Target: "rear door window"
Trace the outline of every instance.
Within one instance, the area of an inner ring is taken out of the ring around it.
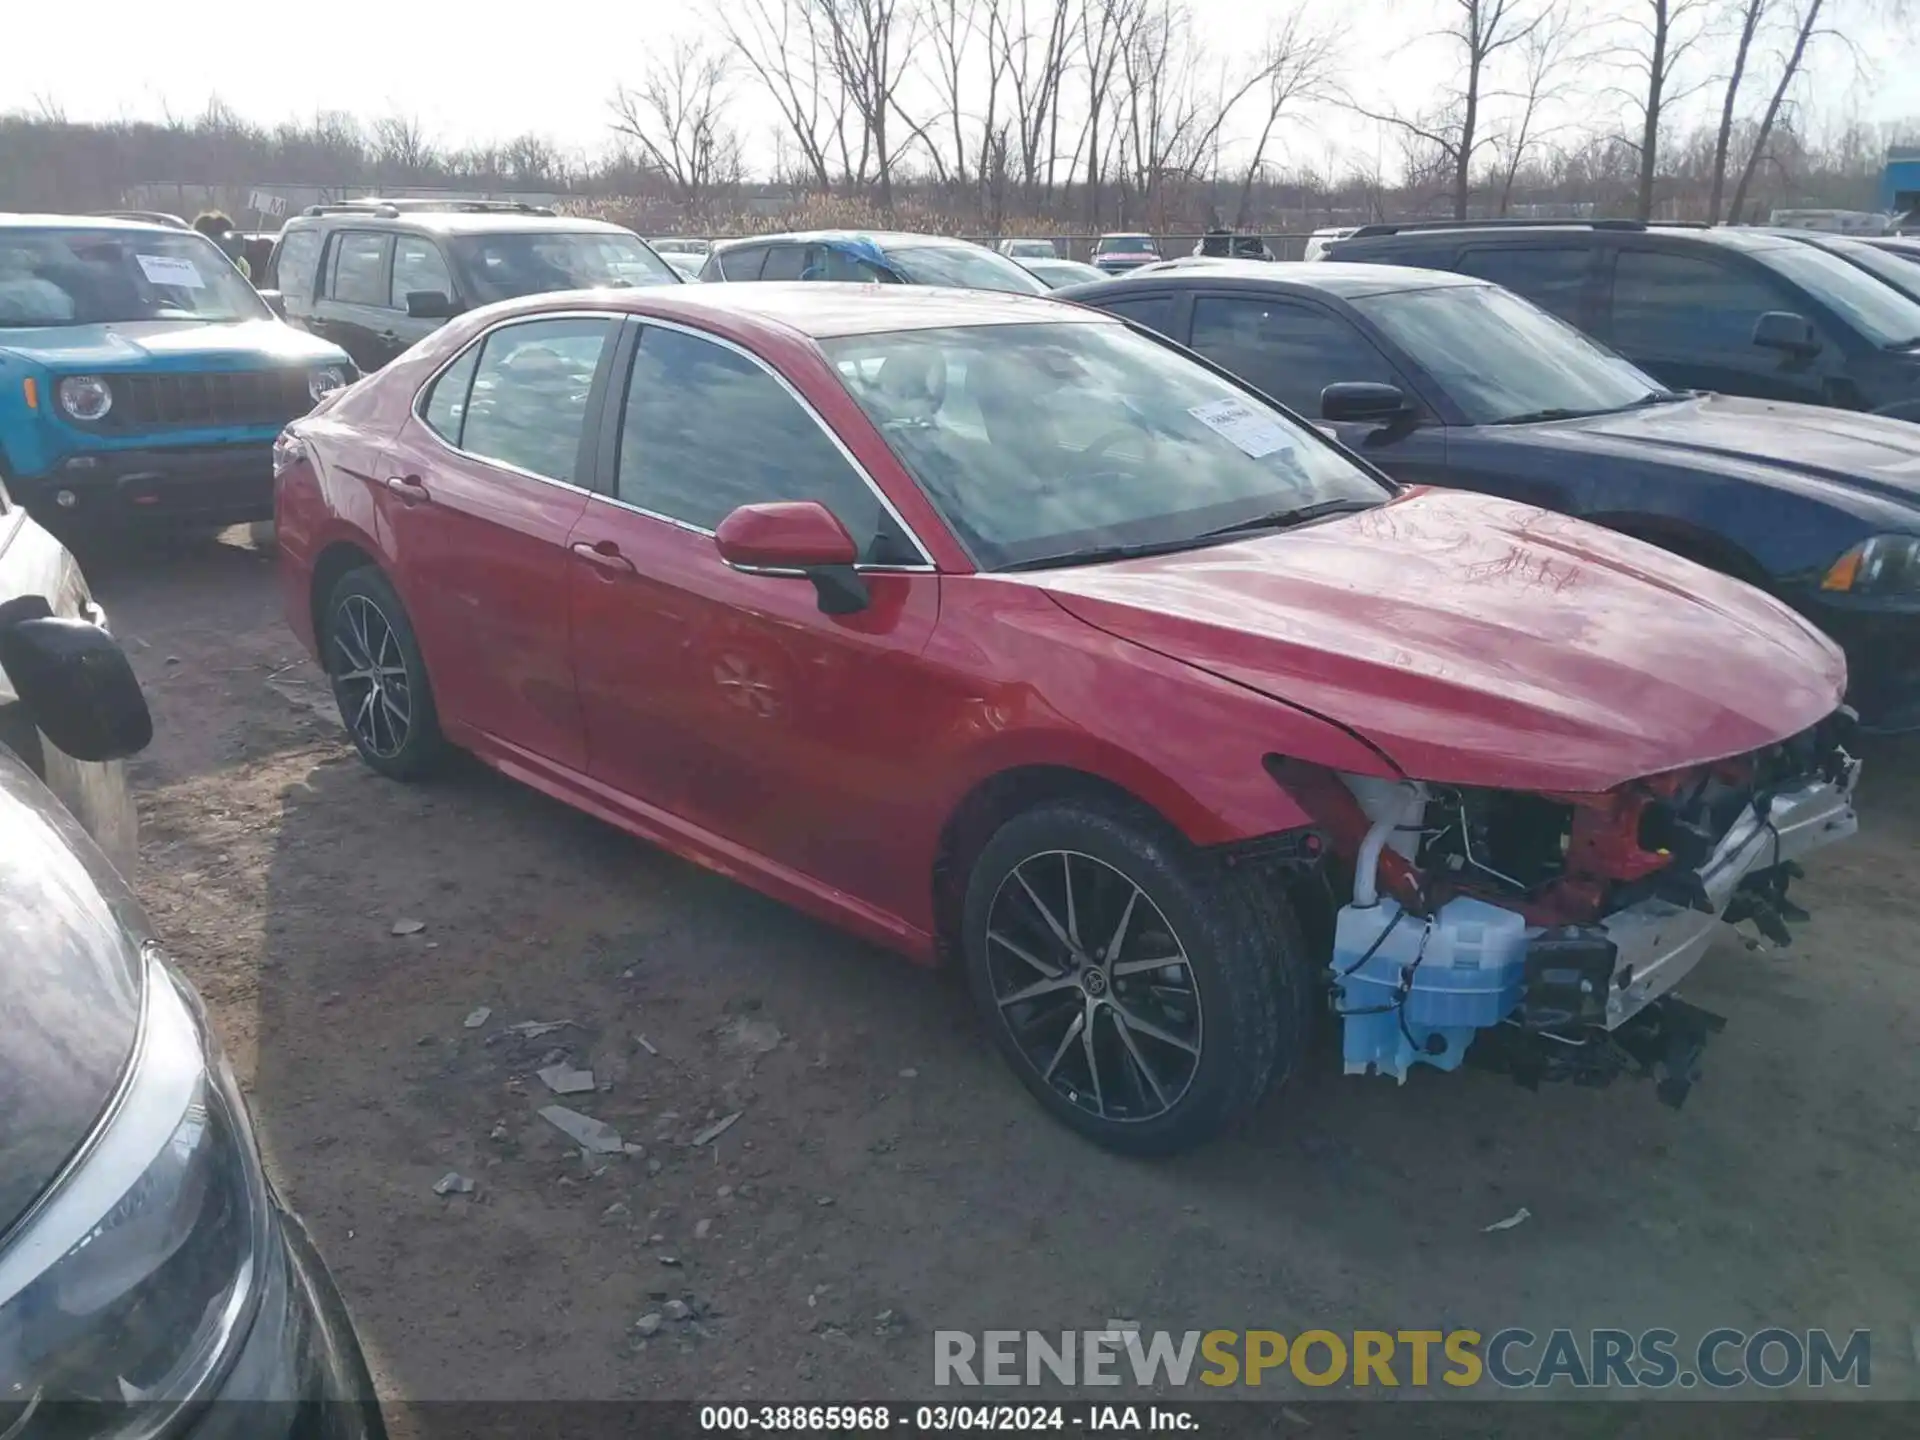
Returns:
[[[506,324],[491,332],[482,346],[460,425],[460,447],[467,452],[548,479],[577,484],[579,459],[594,376],[614,322],[605,316],[570,316]],[[429,403],[429,423],[433,423],[433,402]]]
[[[1583,300],[1592,266],[1593,251],[1590,247],[1560,246],[1471,247],[1464,251],[1456,267],[1460,272],[1493,282],[1517,293],[1576,327],[1584,326]]]
[[[388,302],[387,267],[391,236],[380,232],[344,231],[334,240],[329,296],[340,303],[386,307]]]
[[[1173,296],[1165,294],[1148,296],[1133,297],[1101,303],[1100,309],[1171,337],[1173,324]]]
[[[1321,392],[1329,385],[1344,382],[1374,382],[1407,388],[1394,366],[1351,321],[1323,309],[1291,301],[1247,297],[1201,296],[1195,300],[1190,348],[1302,415],[1319,415]]]
[[[750,281],[760,279],[763,265],[768,253],[768,246],[747,246],[733,250],[729,250],[717,257],[718,263],[723,279],[727,281]]]
[[[798,281],[807,275],[809,250],[817,252],[818,248],[784,244],[773,246],[768,250],[758,278],[764,281]]]

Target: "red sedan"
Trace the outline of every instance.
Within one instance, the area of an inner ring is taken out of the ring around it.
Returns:
[[[467,315],[289,428],[277,451],[278,528],[288,620],[328,670],[354,744],[377,771],[412,780],[456,745],[544,792],[923,962],[949,955],[967,967],[986,1023],[1023,1082],[1061,1119],[1108,1146],[1163,1152],[1215,1133],[1296,1064],[1330,981],[1348,1018],[1348,1069],[1457,1064],[1462,1014],[1437,1011],[1493,913],[1525,931],[1492,965],[1502,1027],[1574,1045],[1649,1013],[1701,951],[1715,915],[1780,890],[1791,857],[1850,830],[1854,767],[1839,747],[1844,664],[1830,643],[1762,593],[1579,521],[1488,498],[1399,487],[1256,392],[1117,319],[1036,298],[904,288],[766,284],[536,297]],[[1543,1020],[1544,941],[1586,934],[1605,1004]],[[1370,1008],[1352,999],[1373,971],[1329,950],[1385,922],[1366,967],[1420,939]]]

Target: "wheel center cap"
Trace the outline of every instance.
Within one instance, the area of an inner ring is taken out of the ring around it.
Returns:
[[[1092,997],[1099,997],[1107,991],[1108,984],[1105,972],[1097,968],[1090,967],[1082,972],[1081,983],[1086,993]]]

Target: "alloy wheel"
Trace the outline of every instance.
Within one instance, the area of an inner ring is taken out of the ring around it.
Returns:
[[[1048,1085],[1072,1103],[1105,1121],[1140,1122],[1165,1114],[1183,1099],[1198,1069],[1202,1046],[1202,1014],[1196,977],[1183,945],[1148,893],[1111,865],[1083,853],[1051,849],[1025,858],[1002,879],[989,908],[986,940],[988,976],[997,1009],[1017,1047]]]
[[[332,628],[333,680],[343,716],[357,743],[372,755],[388,760],[398,755],[411,736],[414,710],[412,682],[390,621],[375,602],[362,594],[350,594],[340,602]]]

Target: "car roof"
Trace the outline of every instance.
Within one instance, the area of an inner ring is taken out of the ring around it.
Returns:
[[[191,229],[154,221],[122,219],[117,217],[46,214],[0,213],[0,230],[95,230],[106,232],[148,233],[175,236],[196,232]]]
[[[548,214],[544,215],[494,211],[420,210],[385,216],[368,210],[338,209],[318,215],[298,215],[286,221],[286,228],[305,228],[332,223],[348,228],[420,231],[451,235],[514,233],[548,233],[573,232],[632,234],[623,226],[587,217]]]
[[[584,304],[707,327],[729,335],[796,335],[815,340],[862,334],[988,325],[1103,322],[1111,317],[1056,302],[1044,296],[940,287],[792,281],[744,285],[668,286],[543,294],[491,307],[489,312],[503,316],[554,309],[578,309]]]
[[[1183,257],[1072,290],[1074,298],[1146,288],[1157,283],[1200,285],[1231,281],[1235,288],[1266,287],[1316,290],[1345,298],[1413,290],[1482,285],[1487,281],[1453,272],[1404,266],[1331,261],[1259,261],[1218,257]]]
[[[799,232],[783,232],[742,237],[714,243],[713,252],[722,253],[745,246],[778,243],[814,243],[843,245],[853,249],[870,248],[883,251],[890,247],[910,245],[915,246],[976,247],[973,242],[957,237],[925,233],[831,229]]]
[[[1464,237],[1479,240],[1506,237],[1524,241],[1544,235],[1564,236],[1586,234],[1596,236],[1640,235],[1752,251],[1778,249],[1795,243],[1779,234],[1755,227],[1706,226],[1697,224],[1621,221],[1543,220],[1535,224],[1506,222],[1410,223],[1405,228],[1358,234],[1334,240],[1341,253],[1357,253],[1363,248],[1415,247],[1424,242],[1443,243]]]

